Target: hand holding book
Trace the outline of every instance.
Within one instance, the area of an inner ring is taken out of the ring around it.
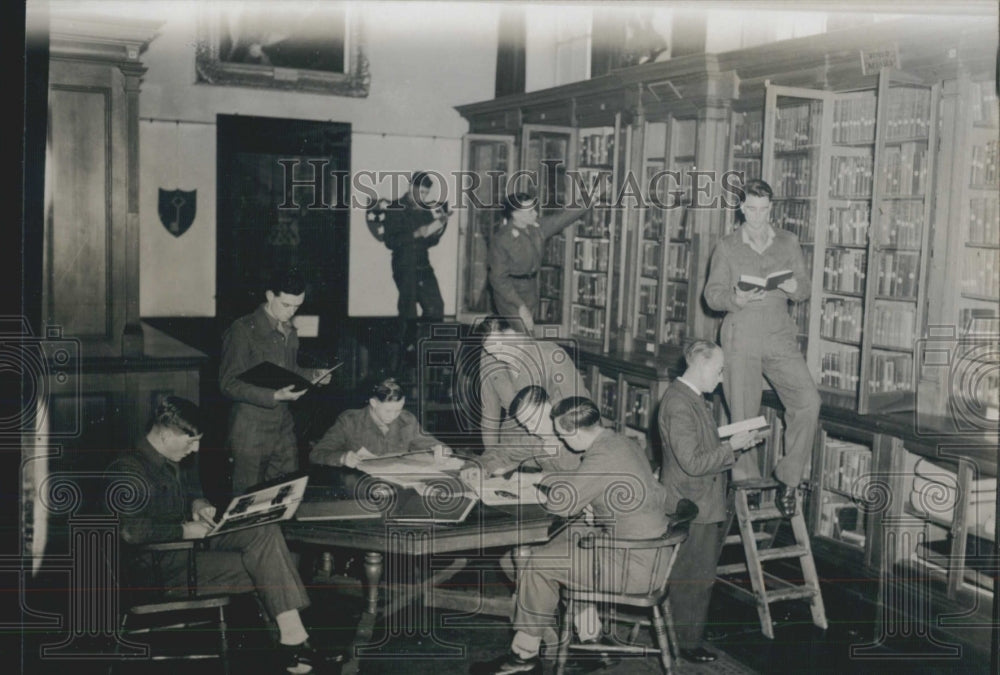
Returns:
[[[794,276],[791,270],[785,269],[768,274],[765,278],[752,275],[742,274],[736,285],[736,289],[744,291],[753,291],[758,289],[762,291],[774,290],[780,287],[790,293],[796,289],[788,290],[785,286],[787,281],[792,280],[797,288],[797,282],[794,282]]]

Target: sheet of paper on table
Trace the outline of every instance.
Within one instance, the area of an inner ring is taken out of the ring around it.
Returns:
[[[535,487],[546,475],[542,473],[534,473],[530,474],[515,472],[511,477],[506,479],[501,476],[490,477],[482,480],[481,484],[468,486],[478,494],[483,503],[489,505],[544,504],[546,500],[545,495]]]
[[[464,466],[465,462],[462,458],[453,456],[436,459],[433,452],[424,452],[372,459],[359,462],[357,468],[370,475],[396,485],[412,488],[423,496],[431,486],[456,491],[465,491],[465,485],[453,474]]]

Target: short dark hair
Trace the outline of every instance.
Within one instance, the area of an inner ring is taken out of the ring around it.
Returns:
[[[538,385],[529,385],[519,390],[512,400],[508,408],[511,416],[516,418],[517,414],[523,410],[530,410],[549,402],[549,398],[548,394],[544,388]]]
[[[503,216],[508,219],[514,211],[521,209],[533,209],[538,205],[537,197],[527,192],[508,193],[502,200],[503,212]]]
[[[405,395],[400,385],[394,377],[389,377],[377,383],[371,388],[370,394],[370,398],[374,398],[382,402],[394,402],[404,399]]]
[[[753,179],[746,182],[742,188],[737,188],[737,191],[741,206],[749,196],[765,197],[773,201],[773,191],[770,185],[765,181],[761,179]]]
[[[270,275],[266,289],[277,295],[283,293],[290,295],[299,295],[305,292],[306,288],[306,284],[304,276],[299,268],[283,268],[277,269]]]
[[[563,429],[569,432],[573,432],[579,429],[588,429],[601,425],[601,414],[599,409],[593,401],[587,398],[578,396],[572,396],[561,400],[552,407],[552,419]]]
[[[684,356],[685,360],[690,367],[694,361],[711,357],[717,349],[718,351],[722,348],[715,343],[704,339],[696,339],[686,346],[684,350]]]
[[[169,395],[161,399],[154,411],[147,431],[157,427],[164,427],[191,436],[198,436],[201,432],[201,412],[198,406],[190,400],[176,396]]]
[[[422,171],[417,171],[412,174],[410,182],[411,187],[417,188],[422,187],[431,188],[435,184],[432,176],[429,172],[421,170]]]

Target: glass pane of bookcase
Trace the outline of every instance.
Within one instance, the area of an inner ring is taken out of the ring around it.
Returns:
[[[820,184],[824,181],[823,149],[826,138],[824,131],[824,117],[828,103],[821,91],[816,98],[782,94],[780,88],[771,88],[769,92],[765,111],[769,141],[765,145],[768,155],[764,157],[764,175],[774,191],[772,206],[772,222],[778,227],[796,234],[801,245],[808,275],[815,281],[815,261],[819,229],[821,198]],[[797,341],[809,363],[813,302],[817,296],[814,291],[812,298],[793,305],[790,311],[798,327]],[[809,364],[814,373],[819,370],[818,356]],[[825,363],[820,382],[825,382]]]
[[[832,101],[831,137],[827,197],[826,230],[820,303],[820,326],[819,357],[821,365],[820,386],[849,407],[856,406],[860,374],[860,363],[873,183],[876,110],[876,91],[864,91],[839,95]]]
[[[598,371],[597,375],[596,390],[597,402],[600,409],[604,426],[618,429],[619,407],[619,376]]]
[[[660,308],[660,280],[664,253],[663,246],[666,234],[667,203],[669,186],[664,172],[666,164],[666,138],[667,124],[663,122],[647,122],[643,129],[643,145],[644,189],[648,190],[646,206],[639,211],[639,224],[636,278],[636,305],[633,310],[633,337],[638,351],[653,354],[657,352]]]
[[[763,145],[763,110],[754,110],[738,112],[734,110],[732,114],[732,131],[731,135],[732,153],[731,169],[742,175],[744,181],[762,177],[762,164],[761,160]]]
[[[873,450],[869,446],[833,437],[823,431],[822,440],[822,468],[819,499],[819,520],[816,534],[848,545],[863,551],[866,539],[866,515],[864,507],[864,489],[872,469]]]
[[[523,129],[522,168],[530,173],[531,180],[525,179],[518,189],[527,190],[535,188],[543,216],[552,212],[546,205],[554,206],[565,203],[566,193],[565,171],[572,161],[571,152],[573,132],[570,128],[525,125]],[[565,233],[559,233],[546,240],[538,275],[539,289],[539,304],[536,319],[538,324],[561,324],[563,320],[565,284],[566,250],[567,241]]]
[[[930,210],[931,161],[935,129],[933,125],[935,98],[930,87],[892,82],[888,74],[880,78],[870,257],[868,264],[869,286],[867,290],[860,395],[858,410],[862,413],[912,409],[915,402],[914,349],[921,325],[920,281],[923,277]]]
[[[669,125],[668,154],[668,169],[679,176],[678,186],[667,189],[678,191],[675,195],[667,194],[669,208],[665,212],[666,234],[663,269],[663,310],[661,343],[680,346],[686,338],[690,321],[690,305],[693,273],[691,264],[692,256],[691,222],[688,207],[692,200],[692,181],[690,174],[696,163],[697,120],[671,118]]]
[[[572,336],[585,341],[602,351],[614,292],[612,272],[617,266],[614,259],[616,248],[613,239],[616,229],[614,221],[615,210],[599,206],[589,211],[574,226],[572,233],[573,266],[570,287],[570,320],[569,331]],[[613,183],[617,138],[614,126],[579,129],[576,167],[588,187],[603,181],[610,187]]]
[[[463,247],[466,263],[463,270],[463,291],[461,301],[463,311],[474,313],[489,313],[489,299],[487,275],[488,247],[494,233],[503,220],[500,209],[476,208],[474,200],[469,200],[466,217],[468,224]],[[473,192],[479,203],[486,205],[499,204],[507,177],[510,173],[513,150],[513,141],[512,137],[468,135],[465,140],[465,167],[480,178]],[[486,174],[490,172],[502,172],[499,181]]]

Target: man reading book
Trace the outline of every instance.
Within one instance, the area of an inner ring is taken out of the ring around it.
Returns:
[[[157,406],[146,435],[139,441],[135,450],[124,453],[109,466],[106,474],[109,487],[126,476],[138,481],[148,498],[138,510],[121,516],[120,535],[126,546],[185,539],[202,539],[211,531],[217,509],[204,498],[196,466],[188,466],[181,460],[198,451],[201,434],[199,409],[192,401],[169,395]],[[317,657],[298,613],[310,602],[280,528],[273,523],[212,537],[207,550],[197,552],[198,593],[216,593],[230,589],[255,589],[270,617],[277,624],[283,665],[291,673],[309,673]],[[186,591],[187,551],[165,551],[159,561],[159,570],[165,588]],[[142,556],[138,556],[130,565],[129,577],[136,586],[153,583],[155,575]]]
[[[256,484],[296,471],[298,467],[298,449],[294,429],[294,420],[287,404],[300,398],[307,390],[291,384],[275,389],[249,383],[239,377],[256,366],[267,361],[299,375],[311,382],[320,377],[316,384],[328,384],[330,377],[317,370],[299,367],[297,363],[299,342],[296,330],[291,320],[305,299],[305,280],[297,269],[279,272],[271,279],[265,293],[265,302],[253,312],[234,321],[223,337],[219,379],[221,392],[233,402],[229,422],[228,445],[233,454],[233,493],[239,494]]]
[[[750,180],[740,193],[740,208],[745,221],[738,229],[720,240],[713,251],[704,296],[709,307],[726,313],[721,330],[721,342],[726,360],[723,384],[732,422],[759,415],[763,378],[770,382],[785,408],[785,457],[774,467],[774,476],[781,484],[777,493],[777,507],[787,516],[795,510],[795,490],[803,478],[817,428],[820,400],[815,384],[798,346],[796,323],[789,314],[788,303],[805,301],[810,296],[810,283],[798,238],[792,233],[773,226],[770,221],[773,190],[764,180]],[[774,271],[791,270],[792,276],[778,284],[774,290],[742,290],[737,283],[743,274],[765,278]],[[759,477],[756,453],[751,452],[740,458],[733,470],[734,479]]]

